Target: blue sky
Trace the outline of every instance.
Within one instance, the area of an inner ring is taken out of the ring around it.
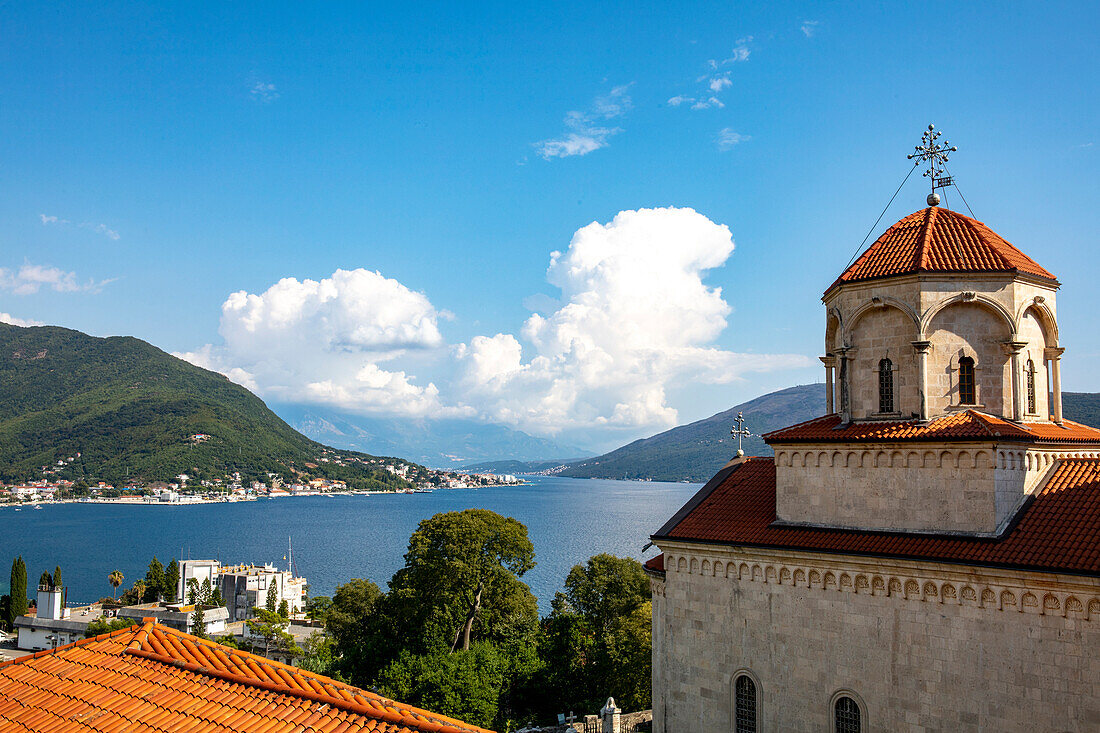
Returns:
[[[370,413],[467,415],[602,448],[703,416],[775,388],[821,379],[822,291],[843,268],[908,169],[905,157],[930,121],[960,148],[950,165],[975,214],[1058,276],[1065,388],[1096,392],[1100,337],[1089,316],[1100,308],[1096,275],[1098,99],[1097,4],[1022,3],[994,10],[957,4],[607,3],[260,4],[230,3],[6,5],[0,12],[0,311],[15,319],[63,325],[99,335],[130,334],[227,372],[271,399],[320,402]],[[924,182],[914,175],[877,229],[923,206]],[[598,354],[560,345],[578,327]],[[652,347],[676,357],[653,361],[638,339],[652,327]],[[685,288],[664,294],[653,273],[664,270]],[[653,237],[635,259],[631,232]],[[667,206],[694,210],[643,215],[630,212]],[[277,293],[268,290],[284,277],[296,279]]]

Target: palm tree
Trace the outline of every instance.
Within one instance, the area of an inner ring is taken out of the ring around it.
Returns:
[[[117,594],[117,589],[122,583],[124,579],[124,575],[118,569],[108,575],[108,581],[113,589],[113,598],[115,598]]]

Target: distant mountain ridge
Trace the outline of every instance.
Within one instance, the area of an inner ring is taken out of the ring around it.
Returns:
[[[183,472],[195,478],[214,478],[238,470],[244,479],[267,479],[266,472],[278,472],[286,479],[303,476],[334,478],[362,488],[404,487],[407,483],[386,471],[359,463],[372,457],[333,451],[293,430],[252,393],[222,376],[170,355],[148,343],[133,337],[96,338],[78,331],[52,326],[28,327],[0,324],[0,480],[17,481],[44,477],[43,466],[50,467],[48,477],[121,482],[167,480]]]
[[[764,395],[702,420],[674,428],[651,437],[639,440],[603,455],[568,464],[561,471],[544,463],[528,465],[527,472],[551,471],[559,475],[573,477],[639,480],[705,482],[736,454],[736,442],[729,433],[739,412],[744,412],[745,428],[755,434],[742,442],[746,455],[772,455],[772,450],[759,436],[771,431],[821,416],[825,411],[825,389],[823,383],[792,387]],[[1100,427],[1100,393],[1083,393],[1063,392],[1063,413],[1067,419]],[[525,472],[522,468],[513,465],[513,473]]]
[[[592,452],[537,437],[504,426],[468,419],[391,418],[366,416],[331,408],[307,405],[273,404],[272,409],[297,430],[311,438],[337,447],[376,454],[399,455],[429,466],[448,470],[474,463],[493,461],[538,461],[555,459],[574,459]]]

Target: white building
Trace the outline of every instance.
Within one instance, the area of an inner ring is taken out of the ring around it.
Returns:
[[[99,618],[103,611],[97,605],[70,610],[64,606],[64,591],[63,587],[39,586],[37,594],[37,608],[36,615],[19,616],[14,622],[17,632],[17,645],[19,649],[38,651],[64,645],[83,638],[88,625],[93,620]]]
[[[194,605],[147,603],[121,608],[117,613],[117,618],[129,618],[140,624],[151,617],[159,623],[187,633],[197,633],[193,620]],[[203,617],[203,631],[207,636],[225,634],[227,630],[228,612],[225,607],[204,608]]]
[[[280,570],[271,564],[222,566],[217,560],[185,560],[180,563],[180,578],[176,597],[186,601],[186,589],[193,578],[200,587],[207,580],[220,590],[232,621],[250,618],[252,607],[265,607],[270,586],[275,586],[276,608],[285,600],[291,613],[300,612],[305,607],[307,580],[302,577],[294,577],[289,570]]]

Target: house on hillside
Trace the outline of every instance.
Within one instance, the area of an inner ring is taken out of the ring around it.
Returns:
[[[38,732],[65,730],[157,730],[196,733],[231,730],[240,733],[306,730],[324,732],[367,730],[395,733],[492,733],[457,720],[403,704],[329,678],[200,639],[148,619],[140,625],[31,655],[0,665],[0,720],[4,729]]]
[[[725,466],[651,538],[663,553],[646,564],[653,588],[653,700],[655,732],[832,730],[838,733],[913,730],[1100,731],[1100,431],[1062,418],[1056,277],[983,223],[939,206],[932,195],[928,206],[893,225],[825,290],[827,403],[822,417],[765,435],[775,459],[737,457]]]

